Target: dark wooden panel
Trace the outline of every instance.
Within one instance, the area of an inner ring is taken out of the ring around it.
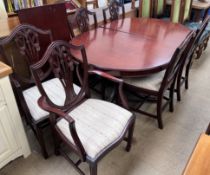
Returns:
[[[19,17],[20,23],[27,23],[35,26],[42,29],[50,29],[52,32],[54,41],[55,40],[64,40],[69,41],[70,39],[70,32],[68,24],[66,9],[64,2],[59,4],[55,4],[42,6],[25,9],[18,11],[18,15]]]

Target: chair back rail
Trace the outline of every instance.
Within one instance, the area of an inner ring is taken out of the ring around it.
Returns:
[[[107,23],[107,18],[106,11],[109,11],[110,17],[110,21],[116,20],[120,18],[120,10],[122,13],[122,18],[125,18],[125,10],[124,5],[119,2],[115,0],[111,0],[107,8],[104,8],[103,11],[104,23]]]
[[[148,18],[152,17],[153,13],[153,0],[140,0],[139,3],[139,17],[143,17]]]
[[[74,16],[73,17],[73,18],[70,23],[70,28],[71,36],[74,37],[75,37],[75,33],[74,30],[77,29],[79,30],[79,33],[87,32],[90,28],[89,18],[90,14],[93,18],[94,24],[94,28],[97,28],[97,20],[96,13],[94,12],[92,12],[84,8],[79,8],[76,12]]]

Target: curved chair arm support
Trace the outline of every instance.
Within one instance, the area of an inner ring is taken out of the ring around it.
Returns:
[[[123,80],[119,78],[117,78],[105,72],[104,72],[97,70],[89,70],[91,71],[87,71],[91,74],[95,74],[102,77],[103,78],[107,79],[115,83],[118,83],[119,84],[118,89],[119,99],[122,106],[127,109],[129,108],[128,105],[126,98],[124,95],[123,90]]]
[[[43,109],[60,117],[65,119],[65,120],[69,122],[69,127],[70,133],[73,139],[77,149],[78,153],[83,161],[85,161],[86,155],[85,149],[84,148],[80,140],[76,130],[75,124],[75,120],[68,114],[54,107],[50,106],[50,104],[49,104],[44,96],[41,96],[38,101],[38,105]]]

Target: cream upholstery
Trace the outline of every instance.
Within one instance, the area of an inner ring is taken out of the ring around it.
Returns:
[[[128,84],[133,85],[133,86],[142,88],[151,90],[158,91],[161,85],[165,72],[166,71],[162,71],[158,73],[156,73],[154,74],[146,77],[136,78],[124,78],[124,82]]]
[[[132,113],[112,103],[111,103],[96,99],[88,99],[68,114],[75,120],[76,130],[81,141],[88,156],[93,159],[106,147],[111,143],[117,139],[121,134],[132,115]],[[69,141],[74,144],[73,140],[70,134],[69,125],[65,119],[61,119],[57,124],[58,128]]]
[[[49,113],[43,110],[39,107],[37,102],[41,95],[37,87],[35,86],[23,91],[23,95],[29,109],[30,113],[35,121],[37,121],[43,118],[47,117],[47,116]],[[48,96],[51,100],[51,101],[57,105],[63,105],[65,100],[65,93],[62,85],[59,79],[58,78],[54,78],[52,79],[42,83],[43,87],[45,90]],[[78,93],[80,89],[78,86],[74,85],[75,94],[76,93]]]

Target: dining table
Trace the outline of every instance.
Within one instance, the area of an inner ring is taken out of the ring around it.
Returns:
[[[104,71],[111,71],[116,76],[128,76],[132,77],[141,76],[146,76],[150,74],[158,72],[165,69],[169,63],[176,49],[184,40],[190,32],[190,30],[184,26],[180,24],[162,20],[161,19],[143,18],[125,18],[123,19],[116,20],[84,33],[72,39],[71,43],[75,45],[84,45],[86,51],[88,62],[91,68],[98,69]],[[73,55],[80,60],[82,60],[81,54],[77,51],[73,51]]]

